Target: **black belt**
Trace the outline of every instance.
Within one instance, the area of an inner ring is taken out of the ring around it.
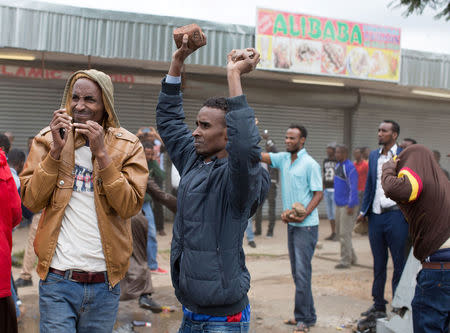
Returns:
[[[381,213],[384,213],[398,210],[400,209],[398,205],[392,205],[394,206],[386,207],[381,207]]]
[[[57,275],[65,277],[66,276],[66,272],[68,272],[68,276],[67,279],[71,281],[83,283],[98,283],[105,282],[106,280],[106,272],[89,272],[73,270],[64,271],[52,268],[49,268],[49,272],[53,273]]]

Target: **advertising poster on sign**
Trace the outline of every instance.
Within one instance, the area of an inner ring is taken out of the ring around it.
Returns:
[[[270,70],[364,79],[399,82],[400,70],[401,49],[400,44],[401,30],[397,28],[325,18],[316,16],[258,8],[255,36],[256,48],[261,53],[261,61],[257,68]]]

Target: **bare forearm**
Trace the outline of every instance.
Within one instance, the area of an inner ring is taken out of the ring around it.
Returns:
[[[171,62],[168,74],[171,76],[177,77],[181,76],[181,71],[184,64],[184,62],[177,59],[173,58]]]
[[[323,195],[323,192],[321,191],[315,191],[313,195],[313,197],[310,202],[306,208],[306,212],[309,216],[312,212],[319,204],[322,199]]]
[[[229,91],[229,97],[234,97],[242,95],[243,93],[240,76],[239,72],[231,70],[227,72],[227,76]]]
[[[261,161],[266,164],[271,165],[271,161],[270,154],[268,153],[263,153],[265,152],[261,153]]]

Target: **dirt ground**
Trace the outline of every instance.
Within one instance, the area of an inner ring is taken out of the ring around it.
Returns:
[[[371,304],[372,258],[367,236],[354,235],[353,244],[358,257],[358,264],[347,270],[336,270],[334,267],[338,261],[340,250],[339,242],[323,241],[330,232],[328,221],[322,220],[319,229],[319,241],[312,264],[313,268],[312,286],[317,316],[317,325],[311,328],[311,333],[351,332],[350,325],[356,321],[360,313],[368,308]],[[254,249],[249,247],[244,241],[248,267],[252,278],[249,296],[252,308],[250,332],[292,332],[292,327],[283,324],[283,320],[293,317],[294,294],[295,290],[291,274],[287,245],[286,226],[278,220],[273,238],[259,237],[254,238],[258,246]],[[130,332],[126,328],[132,320],[142,320],[152,322],[151,328],[136,328],[136,332],[177,332],[182,316],[181,307],[174,295],[169,274],[152,276],[155,291],[154,297],[160,304],[175,307],[177,311],[169,313],[154,314],[147,310],[139,308],[137,300],[121,301],[116,326],[119,332]],[[33,286],[19,289],[19,295],[25,306],[25,310],[19,324],[19,332],[33,333],[39,331],[38,286],[38,276],[33,272]],[[159,253],[158,258],[160,267],[169,269],[169,253],[171,234],[171,224],[166,224],[167,237],[158,236]],[[19,228],[13,234],[13,253],[24,249],[29,228]],[[389,260],[388,281],[386,288],[386,300],[391,300],[390,280],[392,276],[392,264]],[[20,275],[20,269],[12,268],[15,279]],[[263,232],[267,225],[263,222]]]

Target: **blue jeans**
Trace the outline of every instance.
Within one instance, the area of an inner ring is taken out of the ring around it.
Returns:
[[[325,189],[323,193],[324,193],[324,199],[326,206],[326,210],[328,219],[331,220],[335,220],[335,206],[334,193],[334,189]]]
[[[252,218],[250,218],[248,219],[248,223],[245,233],[246,231],[247,241],[249,242],[254,240],[254,235],[252,223]]]
[[[110,288],[108,282],[98,283],[81,283],[68,280],[68,272],[65,277],[57,275],[53,273],[49,273],[46,279],[39,281],[40,333],[88,333],[92,332],[101,333],[111,333],[115,322],[119,304],[120,292],[120,284],[117,284],[114,288]]]
[[[18,302],[19,299],[17,293],[16,289],[14,288],[14,284],[13,277],[11,274],[11,295],[15,306],[16,312],[16,316],[19,317],[21,313],[17,302]]]
[[[318,226],[306,227],[296,227],[288,224],[288,247],[291,266],[291,270],[296,289],[295,296],[295,304],[294,315],[297,322],[302,322],[308,325],[316,324],[316,315],[311,286],[311,282],[312,270],[311,263],[318,237]]]
[[[179,330],[178,333],[211,333],[234,332],[240,332],[244,333],[249,332],[249,322],[201,322],[193,321],[189,319],[185,316],[183,316],[183,321]]]
[[[413,317],[414,333],[450,332],[449,328],[450,318],[450,270],[428,269],[422,269],[417,276],[417,283],[414,298],[412,302]]]
[[[147,248],[147,257],[148,267],[152,270],[158,269],[157,256],[157,247],[156,229],[154,215],[151,207],[150,202],[144,202],[142,209],[146,218],[147,218],[148,222]]]
[[[384,298],[384,294],[387,270],[388,253],[388,249],[390,250],[394,267],[394,271],[392,281],[392,290],[394,295],[397,286],[401,277],[406,259],[405,252],[405,248],[408,232],[408,225],[399,209],[381,214],[369,214],[369,240],[374,262],[374,279],[372,289],[372,294],[375,307],[379,310],[385,310],[385,306],[387,302]]]

